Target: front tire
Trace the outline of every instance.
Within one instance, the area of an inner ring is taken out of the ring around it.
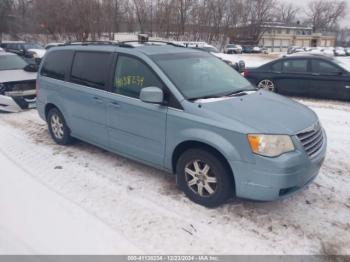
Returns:
[[[179,159],[177,165],[177,172],[178,184],[189,199],[196,203],[206,207],[212,208],[220,206],[228,200],[233,194],[233,178],[231,173],[228,168],[221,159],[210,153],[202,149],[192,149],[185,152]]]
[[[57,144],[62,145],[67,145],[71,144],[73,140],[71,136],[70,135],[70,130],[66,123],[66,122],[61,112],[56,108],[52,108],[48,113],[47,117],[47,121],[50,134],[52,138]]]

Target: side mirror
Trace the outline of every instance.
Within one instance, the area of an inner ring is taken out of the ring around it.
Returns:
[[[37,65],[35,64],[27,64],[29,65],[25,66],[23,70],[27,72],[38,72],[38,68],[39,69]]]
[[[140,100],[146,103],[158,104],[162,104],[164,100],[164,94],[162,90],[160,88],[156,87],[146,87],[141,90],[140,96]]]

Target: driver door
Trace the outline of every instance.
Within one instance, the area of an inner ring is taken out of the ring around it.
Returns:
[[[161,105],[144,103],[139,98],[141,89],[145,87],[158,87],[164,89],[162,83],[150,67],[142,61],[135,57],[127,55],[118,55],[117,63],[112,92],[113,93],[108,100],[107,107],[107,118],[109,145],[113,150],[122,154],[138,160],[162,167],[164,162],[164,156],[166,136],[166,123],[168,107]]]

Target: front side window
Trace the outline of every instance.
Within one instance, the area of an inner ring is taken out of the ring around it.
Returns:
[[[43,63],[43,65],[41,71],[41,75],[43,76],[52,78],[60,80],[65,80],[66,73],[67,71],[70,67],[73,56],[73,51],[55,51],[48,54]]]
[[[163,85],[153,71],[145,64],[139,60],[133,57],[120,55],[118,58],[115,77],[114,92],[118,94],[134,98],[139,98],[140,94],[142,88],[147,87],[156,87],[163,88]]]
[[[111,59],[112,57],[110,53],[100,52],[77,52],[74,58],[71,76],[70,81],[73,83],[90,87],[103,90],[105,89],[111,64]]]
[[[203,98],[220,97],[230,95],[236,92],[248,90],[255,90],[248,80],[247,80],[231,67],[221,60],[210,54],[202,52],[185,52],[187,53],[164,54],[151,56],[151,57],[165,73],[187,100],[194,100]]]
[[[327,62],[326,62],[319,60],[313,60],[312,63],[312,71],[316,73],[325,74],[330,74],[335,75],[333,74],[338,74],[341,70],[335,66]]]
[[[300,59],[296,60],[288,60],[284,61],[283,66],[283,71],[289,73],[306,73],[308,70],[308,60],[304,59]]]
[[[27,66],[27,62],[25,61],[20,57],[16,55],[0,55],[0,71],[7,70],[15,70],[24,69],[25,66]]]

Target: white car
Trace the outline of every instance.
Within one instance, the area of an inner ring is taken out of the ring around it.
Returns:
[[[327,47],[325,48],[324,48],[322,52],[326,55],[330,56],[334,56],[334,51],[336,50],[332,47]]]
[[[242,46],[240,45],[233,44],[229,44],[225,46],[224,51],[225,54],[242,54],[243,50]]]
[[[344,48],[342,47],[336,47],[334,50],[334,55],[337,56],[346,56],[346,52]]]
[[[226,54],[219,52],[219,51],[216,47],[206,44],[198,48],[201,49],[212,54],[213,55],[219,58],[231,66],[239,72],[244,72],[245,68],[245,63],[239,56],[231,54]]]
[[[58,42],[56,43],[49,43],[44,47],[47,51],[48,50],[51,48],[65,45],[65,43],[63,42]]]
[[[0,55],[0,111],[5,112],[19,112],[23,110],[36,107],[36,90],[37,66],[28,64],[26,61],[19,56],[11,53],[1,52]]]

